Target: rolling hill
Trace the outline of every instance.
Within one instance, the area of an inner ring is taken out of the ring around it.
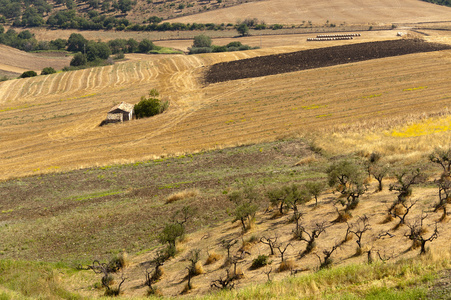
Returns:
[[[242,21],[247,18],[256,18],[269,24],[279,23],[280,24],[300,24],[304,21],[311,21],[315,24],[324,24],[328,21],[337,25],[342,23],[353,24],[407,23],[445,21],[451,20],[451,8],[440,6],[422,1],[414,0],[400,0],[396,1],[382,0],[373,1],[353,0],[342,0],[338,1],[330,0],[309,1],[281,0],[268,0],[266,1],[247,3],[232,7],[210,12],[204,12],[194,15],[172,19],[172,22],[193,23],[191,22],[206,23],[210,22],[223,23],[235,23],[239,20]]]

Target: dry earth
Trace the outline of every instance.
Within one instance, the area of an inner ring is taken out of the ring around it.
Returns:
[[[199,81],[206,66],[220,62],[262,55],[305,49],[306,45],[238,52],[189,56],[182,55],[167,57],[149,56],[138,61],[126,62],[109,66],[19,80],[12,80],[0,83],[0,121],[3,133],[0,138],[1,178],[59,171],[88,166],[127,162],[202,150],[270,140],[281,137],[316,132],[362,121],[383,120],[385,125],[393,118],[441,111],[448,106],[451,93],[449,85],[451,54],[449,50],[430,53],[421,53],[250,79],[245,79],[203,86]],[[151,88],[157,88],[163,97],[171,103],[169,111],[157,117],[98,128],[110,107],[122,100],[137,103],[142,95],[146,95]],[[339,41],[330,43],[313,43],[311,47],[339,45]],[[449,37],[440,35],[441,42],[450,42]],[[434,35],[427,39],[434,42]],[[423,150],[432,148],[430,144]]]
[[[218,23],[232,23],[249,18],[256,18],[269,24],[279,23],[282,24],[300,24],[304,21],[311,21],[315,24],[324,24],[327,20],[331,23],[340,24],[344,22],[351,24],[367,24],[419,22],[444,21],[451,21],[451,8],[440,6],[417,0],[398,0],[394,1],[386,0],[369,1],[357,0],[342,0],[338,1],[330,0],[307,1],[285,0],[269,0],[265,1],[248,3],[215,11],[201,13],[196,15],[178,18],[171,20],[175,22],[190,23],[194,22],[203,23],[213,22]]]

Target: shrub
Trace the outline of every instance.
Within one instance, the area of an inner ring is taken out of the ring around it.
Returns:
[[[189,48],[189,54],[208,53],[211,53],[213,51],[211,47],[191,47],[193,48]]]
[[[55,69],[51,67],[47,67],[45,68],[41,71],[41,75],[45,75],[52,74],[56,73]]]
[[[37,76],[37,73],[34,71],[28,71],[24,72],[18,77],[23,78],[32,77]]]
[[[264,266],[268,264],[268,256],[264,255],[259,255],[257,258],[252,261],[251,269],[256,269]]]
[[[171,203],[180,200],[191,198],[195,197],[199,195],[199,190],[195,189],[186,189],[186,190],[179,192],[170,194],[166,199],[166,203]]]
[[[215,252],[211,252],[208,257],[205,263],[205,265],[208,265],[213,263],[221,259],[222,257],[221,255]]]
[[[156,97],[158,96],[158,92],[154,89],[149,92],[149,98],[147,98],[143,96],[141,97],[141,101],[137,104],[136,104],[134,108],[136,117],[139,119],[140,118],[144,118],[153,116],[159,114],[163,112],[168,108],[169,104],[167,101],[162,102],[157,98]]]

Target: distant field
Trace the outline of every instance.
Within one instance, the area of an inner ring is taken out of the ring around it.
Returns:
[[[299,24],[303,21],[307,22],[311,21],[315,24],[324,24],[327,20],[331,23],[340,24],[344,22],[351,24],[369,24],[444,21],[451,21],[451,8],[440,6],[417,0],[401,0],[397,1],[383,0],[370,1],[356,0],[342,0],[338,1],[326,0],[310,1],[282,0],[268,0],[266,1],[247,3],[232,7],[214,11],[178,18],[171,20],[175,22],[190,23],[194,22],[203,23],[213,22],[218,23],[234,23],[240,20],[242,21],[247,18],[256,18],[269,24],[279,23],[280,24]]]
[[[19,75],[24,72],[30,70],[34,70],[39,74],[42,69],[46,67],[52,67],[56,69],[61,69],[64,67],[69,65],[71,57],[67,57],[59,55],[51,56],[46,56],[38,54],[25,52],[0,44],[0,69],[5,71],[15,73]]]
[[[90,166],[137,161],[170,155],[256,142],[273,140],[278,138],[315,132],[320,132],[363,121],[368,122],[381,120],[385,127],[391,120],[407,116],[442,111],[448,106],[451,95],[449,80],[451,73],[451,51],[415,54],[257,78],[238,80],[205,86],[199,82],[205,67],[215,63],[265,54],[284,52],[282,48],[190,56],[149,56],[137,61],[126,62],[109,66],[0,83],[0,122],[3,132],[0,139],[1,178],[59,171]],[[153,118],[103,127],[97,127],[113,105],[121,101],[137,103],[142,95],[146,95],[151,88],[157,88],[164,99],[169,100],[171,104],[168,112]],[[313,43],[311,48],[339,44],[339,42]],[[286,47],[285,52],[305,49],[306,45]]]

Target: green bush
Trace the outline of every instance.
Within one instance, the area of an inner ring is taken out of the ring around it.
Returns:
[[[56,70],[54,68],[50,67],[48,67],[44,68],[41,72],[41,75],[45,75],[52,74],[56,73]]]
[[[159,114],[163,112],[167,109],[169,105],[168,101],[162,101],[157,98],[159,94],[154,88],[149,93],[149,98],[142,96],[140,102],[134,106],[136,118],[144,118],[153,116]]]
[[[256,269],[264,266],[270,263],[268,261],[268,256],[264,255],[259,255],[257,258],[252,261],[251,269]]]
[[[37,76],[37,73],[34,71],[25,71],[27,72],[23,72],[20,76],[20,78],[24,78]]]

